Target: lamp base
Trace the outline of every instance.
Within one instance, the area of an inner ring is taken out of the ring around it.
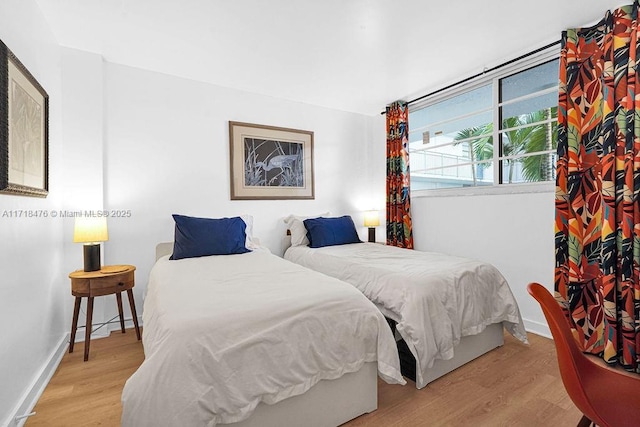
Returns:
[[[369,227],[368,230],[368,242],[375,243],[376,239],[376,229],[373,227]]]
[[[83,245],[84,257],[84,271],[87,272],[96,271],[100,270],[101,266],[100,259],[100,244],[98,243],[96,244],[87,244]]]

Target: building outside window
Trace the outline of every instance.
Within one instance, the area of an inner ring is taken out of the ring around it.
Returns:
[[[508,185],[551,181],[555,179],[559,61],[557,47],[531,56],[473,80],[471,84],[463,84],[423,100],[418,104],[410,105],[409,126],[409,146],[411,166],[411,190]]]

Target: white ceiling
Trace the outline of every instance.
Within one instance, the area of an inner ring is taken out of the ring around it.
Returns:
[[[290,100],[371,115],[377,114],[391,101],[410,98],[459,80],[557,40],[563,29],[594,24],[604,16],[604,12],[632,0],[481,0],[275,0],[37,0],[60,45],[101,54],[107,61]]]

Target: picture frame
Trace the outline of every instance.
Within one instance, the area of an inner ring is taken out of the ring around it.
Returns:
[[[314,133],[310,131],[231,121],[229,121],[231,187],[230,192],[231,200],[314,199],[313,147]]]
[[[49,98],[47,93],[33,76],[4,43],[0,40],[0,193],[38,197],[47,197],[49,187],[48,164],[49,135],[48,131],[49,111]]]

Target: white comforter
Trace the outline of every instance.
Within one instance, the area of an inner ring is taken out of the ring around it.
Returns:
[[[510,333],[523,342],[527,342],[526,334],[516,301],[506,281],[496,268],[486,263],[439,253],[424,252],[370,243],[359,243],[313,249],[305,246],[290,247],[284,255],[287,259],[352,284],[380,308],[383,313],[397,322],[397,329],[416,358],[417,364],[416,387],[425,387],[424,374],[433,364],[436,359],[450,360],[454,355],[454,348],[463,336],[479,334],[490,324],[501,322]]]
[[[346,373],[358,371],[365,362],[377,361],[379,376],[389,383],[406,383],[401,375],[395,343],[384,318],[370,301],[349,285],[284,260],[265,251],[260,250],[241,255],[215,256],[172,261],[162,257],[152,269],[143,313],[145,361],[126,383],[122,397],[124,426],[209,426],[240,421],[248,417],[260,402],[271,404],[305,392],[320,380],[338,378]]]

